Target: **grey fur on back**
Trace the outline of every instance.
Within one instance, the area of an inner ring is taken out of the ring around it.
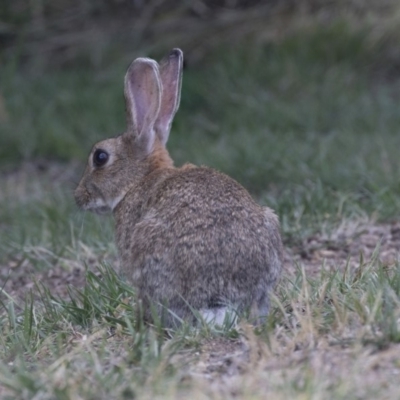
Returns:
[[[155,173],[151,181],[147,180],[131,191],[114,211],[117,227],[126,227],[117,231],[117,245],[122,258],[122,268],[125,275],[139,291],[139,296],[145,303],[147,309],[149,301],[167,306],[182,319],[191,313],[188,304],[196,310],[214,308],[224,305],[232,305],[240,311],[247,309],[262,317],[268,315],[269,303],[269,292],[275,284],[281,270],[282,248],[277,217],[270,209],[259,206],[242,186],[227,176],[209,168],[186,167],[182,170],[171,169],[160,174]]]

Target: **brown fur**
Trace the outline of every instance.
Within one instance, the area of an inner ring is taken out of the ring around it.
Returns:
[[[84,208],[100,212],[112,209],[116,223],[116,241],[124,274],[137,290],[147,318],[151,318],[150,305],[155,305],[157,311],[168,325],[173,325],[174,319],[164,306],[180,318],[189,318],[192,310],[214,310],[230,304],[240,311],[251,310],[254,316],[266,317],[269,307],[269,294],[280,275],[283,253],[278,219],[272,210],[258,205],[241,185],[226,175],[209,168],[188,164],[176,169],[164,145],[168,136],[170,123],[179,103],[180,77],[182,61],[180,52],[176,50],[161,65],[162,73],[158,73],[157,67],[152,60],[138,59],[128,72],[130,88],[126,90],[128,107],[132,107],[128,132],[116,138],[100,142],[94,146],[84,175],[75,192],[76,203]],[[93,164],[93,154],[100,147],[111,156],[104,166],[98,167]],[[137,83],[143,75],[145,79],[144,89]],[[146,85],[151,85],[151,91],[144,95],[140,90],[146,90]],[[140,113],[144,110],[151,109],[145,116]],[[150,101],[151,107],[143,107]],[[131,91],[139,91],[132,96]]]

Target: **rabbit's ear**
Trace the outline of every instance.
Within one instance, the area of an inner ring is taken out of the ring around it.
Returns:
[[[150,151],[154,141],[154,127],[160,108],[162,87],[157,63],[153,60],[146,58],[138,58],[132,62],[125,76],[125,94],[127,114],[127,120],[128,128],[127,135],[132,135],[137,139]]]
[[[159,114],[155,124],[155,130],[158,137],[162,144],[165,145],[168,139],[172,121],[176,112],[179,107],[182,78],[183,52],[179,49],[173,49],[170,54],[161,60],[160,65],[160,72],[162,87],[161,105]]]

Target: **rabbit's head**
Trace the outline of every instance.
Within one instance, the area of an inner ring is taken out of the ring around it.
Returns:
[[[123,198],[129,189],[136,185],[148,174],[156,169],[173,167],[173,163],[165,147],[173,118],[179,106],[181,84],[183,55],[180,49],[175,49],[159,63],[147,58],[139,58],[133,61],[126,74],[124,87],[127,113],[127,131],[118,137],[104,140],[95,144],[89,156],[87,167],[81,180],[74,193],[76,202],[81,208],[99,213],[104,213],[113,210]]]

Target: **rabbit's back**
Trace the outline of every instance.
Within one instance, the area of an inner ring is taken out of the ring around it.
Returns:
[[[116,212],[117,222],[117,240],[124,274],[137,288],[141,297],[157,302],[164,302],[180,316],[184,316],[187,309],[187,304],[197,309],[208,309],[228,303],[242,308],[255,306],[268,312],[268,292],[277,280],[281,268],[282,248],[277,217],[270,209],[259,206],[242,186],[227,176],[209,168],[186,167],[182,169],[176,169],[144,181],[141,190],[137,188],[127,195]]]

